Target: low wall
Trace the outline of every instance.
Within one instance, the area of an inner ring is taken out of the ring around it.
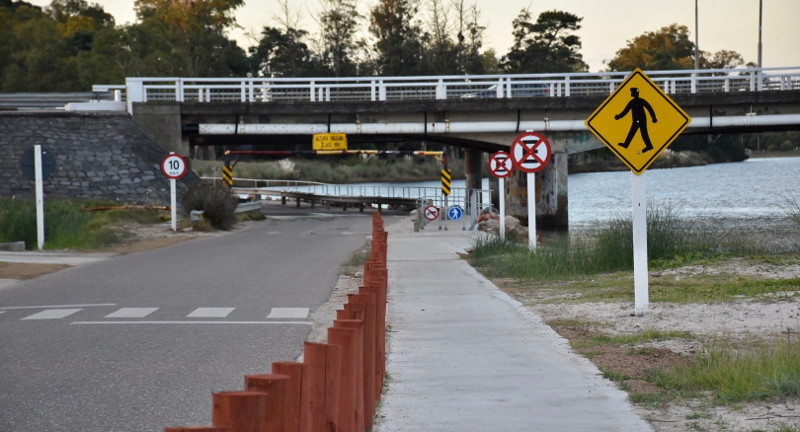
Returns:
[[[20,163],[23,153],[38,143],[55,154],[57,169],[53,176],[43,183],[45,198],[65,198],[102,199],[134,204],[169,205],[170,199],[169,181],[159,169],[162,160],[167,153],[154,137],[147,132],[126,113],[38,111],[0,113],[0,148],[4,154],[0,161],[0,197],[34,198],[34,181],[22,175]],[[177,183],[179,197],[199,179],[191,171]]]

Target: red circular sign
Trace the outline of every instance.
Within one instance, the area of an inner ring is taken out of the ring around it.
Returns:
[[[540,133],[528,131],[523,133],[516,137],[511,146],[510,153],[513,164],[522,171],[529,173],[534,173],[543,169],[550,160],[552,152],[549,141]]]
[[[438,218],[440,213],[440,211],[438,207],[431,205],[430,205],[426,207],[424,211],[424,215],[426,219],[432,221]]]
[[[502,178],[510,176],[513,172],[513,163],[508,153],[501,151],[493,154],[489,159],[489,170],[495,177]]]
[[[187,164],[183,156],[176,153],[171,153],[162,160],[161,169],[165,176],[171,179],[178,179],[182,177],[186,174]]]

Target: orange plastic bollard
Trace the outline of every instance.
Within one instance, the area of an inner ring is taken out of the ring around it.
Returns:
[[[283,432],[284,415],[285,413],[284,403],[286,390],[285,388],[290,377],[286,375],[274,374],[245,375],[245,391],[253,391],[267,394],[261,426],[261,432]]]
[[[342,348],[337,345],[305,342],[300,411],[300,432],[335,431],[338,423],[338,395],[336,391],[340,384]]]
[[[261,432],[261,425],[264,413],[264,409],[266,402],[266,394],[258,392],[234,391],[213,393],[212,426],[227,428],[229,432]]]
[[[272,374],[277,374],[284,375],[289,377],[284,388],[284,403],[283,424],[285,432],[299,432],[301,395],[303,368],[303,364],[294,362],[276,362],[272,363]]]

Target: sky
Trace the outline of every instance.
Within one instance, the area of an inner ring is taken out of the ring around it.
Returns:
[[[617,50],[625,47],[627,42],[644,33],[655,31],[675,23],[689,27],[691,40],[695,41],[695,2],[698,6],[698,44],[701,50],[713,53],[723,49],[735,51],[743,55],[746,62],[758,62],[759,0],[537,0],[466,0],[466,6],[477,4],[480,14],[479,22],[487,28],[484,34],[484,46],[494,48],[498,55],[505,54],[513,42],[511,23],[523,8],[529,7],[534,18],[544,11],[555,9],[572,13],[583,18],[582,27],[577,33],[584,45],[580,51],[591,72],[598,72],[606,68],[604,63],[613,58]],[[800,41],[800,0],[763,0],[762,45],[764,67],[800,67],[800,50],[797,46]],[[242,28],[229,34],[244,48],[253,44],[264,25],[278,26],[277,16],[281,13],[278,0],[245,0],[245,5],[236,11],[237,21]],[[97,3],[114,16],[118,24],[135,22],[134,0],[86,0],[90,3]],[[301,18],[301,26],[310,30],[316,27],[312,18],[321,10],[320,0],[289,0],[290,10]],[[359,11],[366,16],[376,0],[357,0]],[[46,7],[51,0],[26,0],[30,3]],[[425,14],[428,0],[420,0],[420,13]],[[446,4],[453,0],[442,0]]]

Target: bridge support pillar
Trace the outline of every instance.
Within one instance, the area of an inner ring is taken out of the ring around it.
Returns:
[[[551,157],[550,163],[541,171],[537,175],[537,202],[537,226],[553,229],[568,229],[568,175],[567,154],[563,152],[555,152]]]
[[[188,140],[182,137],[181,120],[181,111],[179,103],[149,104],[144,104],[138,103],[133,105],[133,116],[134,120],[151,133],[166,151],[172,151],[184,155],[190,155],[190,150]]]
[[[471,196],[468,189],[482,189],[482,183],[483,152],[471,149],[465,149],[465,170],[467,194],[465,202],[466,207],[464,211],[469,212],[472,207]]]
[[[549,163],[545,168],[534,175],[536,183],[535,193],[537,222],[537,228],[562,230],[568,228],[568,214],[567,179],[568,173],[566,152],[554,152]],[[527,225],[527,210],[528,206],[527,185],[528,174],[516,169],[513,175],[507,179],[507,186],[508,198],[506,202],[506,213],[519,219]]]

